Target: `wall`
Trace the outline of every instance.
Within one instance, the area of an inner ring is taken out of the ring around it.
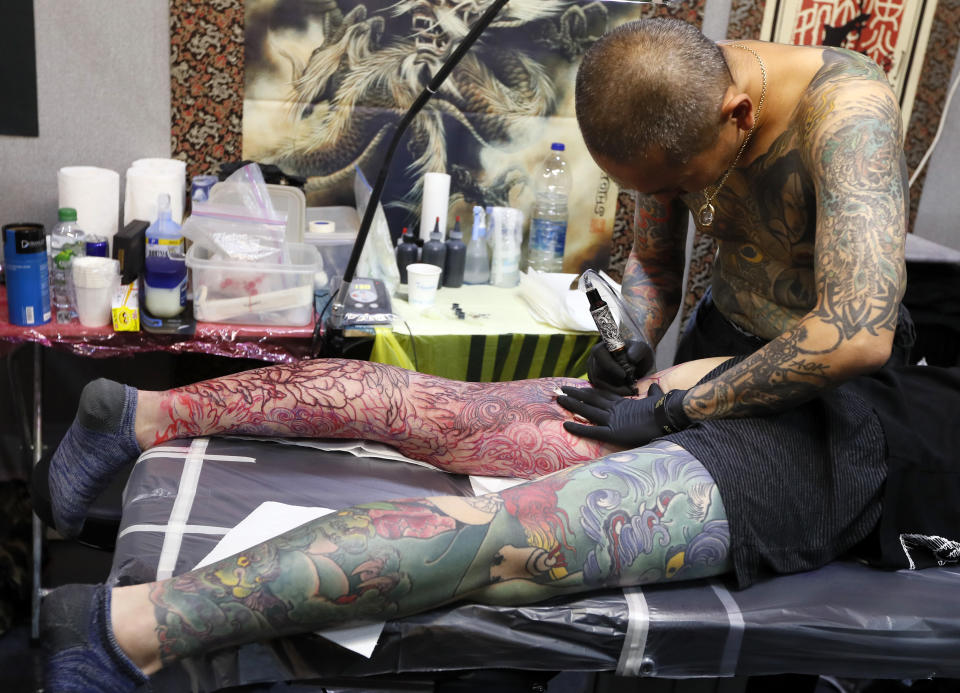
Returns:
[[[0,136],[0,223],[35,220],[49,226],[57,221],[57,169],[67,165],[90,165],[112,168],[122,175],[133,160],[144,156],[165,157],[170,155],[170,87],[168,9],[167,0],[139,0],[131,3],[113,0],[34,0],[38,92],[39,138]]]
[[[944,120],[942,134],[928,161],[921,196],[913,229],[918,236],[955,249],[960,250],[960,198],[958,194],[957,164],[960,160],[960,92],[959,85]],[[951,82],[960,76],[960,56],[953,65]]]
[[[170,88],[168,3],[164,0],[117,2],[110,0],[34,0],[36,30],[40,138],[0,136],[0,223],[29,219],[52,225],[56,215],[56,172],[61,166],[81,164],[108,167],[123,173],[131,161],[142,156],[170,156]],[[928,165],[914,229],[917,235],[960,250],[960,196],[956,195],[954,163],[960,159],[960,95],[947,117],[943,135]],[[709,0],[706,5],[703,30],[713,38],[722,38],[732,0]]]

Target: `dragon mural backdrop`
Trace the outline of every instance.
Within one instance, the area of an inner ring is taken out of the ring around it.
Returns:
[[[384,201],[393,236],[404,226],[417,227],[422,178],[429,171],[444,171],[452,175],[450,221],[458,214],[469,231],[472,205],[518,207],[528,216],[532,202],[531,178],[554,140],[564,142],[574,178],[565,268],[573,272],[587,266],[606,267],[618,192],[588,156],[576,126],[573,107],[573,81],[581,55],[607,28],[654,11],[649,6],[561,0],[511,0],[409,127],[391,166]],[[372,182],[382,162],[387,144],[403,114],[490,2],[487,0],[247,0],[245,7],[246,62],[243,125],[243,157],[276,165],[286,172],[305,177],[308,206],[353,205],[353,180],[358,166]]]

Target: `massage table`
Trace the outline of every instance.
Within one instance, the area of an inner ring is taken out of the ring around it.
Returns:
[[[448,672],[495,670],[612,672],[629,677],[726,677],[792,673],[857,678],[960,678],[960,568],[936,568],[918,571],[882,572],[845,559],[811,572],[767,579],[738,592],[729,578],[594,592],[516,608],[462,603],[386,623],[369,658],[316,635],[305,635],[220,651],[161,671],[151,680],[154,691],[213,691],[225,687],[284,681],[352,682],[352,686],[399,677],[436,677]],[[144,583],[192,569],[228,531],[264,501],[335,509],[366,501],[474,492],[470,479],[399,461],[274,441],[218,437],[172,441],[144,453],[134,465],[124,493],[123,512],[110,579],[119,584]]]

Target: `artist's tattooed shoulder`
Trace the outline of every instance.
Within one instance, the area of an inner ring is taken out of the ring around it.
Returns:
[[[829,162],[830,151],[824,151],[831,138],[854,123],[860,128],[878,130],[883,137],[888,135],[899,144],[902,139],[902,120],[896,98],[883,72],[877,64],[868,58],[848,50],[831,48],[823,51],[823,66],[814,77],[799,104],[794,116],[800,137],[801,151],[814,170],[819,166]],[[895,164],[899,158],[895,156],[890,161]]]
[[[825,84],[856,80],[870,80],[887,83],[886,75],[877,63],[865,55],[843,48],[828,47],[824,49],[822,54],[823,66],[811,82],[810,88],[814,90]]]

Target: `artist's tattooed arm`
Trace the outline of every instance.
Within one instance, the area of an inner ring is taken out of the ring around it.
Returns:
[[[796,325],[723,375],[690,391],[684,405],[692,418],[757,416],[793,406],[848,378],[880,367],[889,358],[901,298],[905,289],[906,173],[902,148],[901,119],[897,102],[885,81],[845,73],[838,67],[836,72],[827,69],[811,94],[799,132],[800,150],[816,187],[817,211],[814,277],[817,303]]]
[[[649,344],[657,345],[675,317],[682,293],[686,229],[688,214],[686,207],[678,200],[665,207],[651,196],[635,193],[636,198],[635,227],[635,240],[624,271],[622,293],[625,301],[633,310],[634,317],[645,332]]]
[[[729,533],[726,515],[714,481],[699,462],[676,445],[662,441],[645,448],[616,454],[505,491],[475,498],[443,497],[364,504],[338,511],[212,565],[148,586],[156,624],[156,644],[162,664],[228,646],[352,623],[392,619],[463,599],[501,603],[535,602],[551,596],[597,588],[706,577],[729,570]]]

